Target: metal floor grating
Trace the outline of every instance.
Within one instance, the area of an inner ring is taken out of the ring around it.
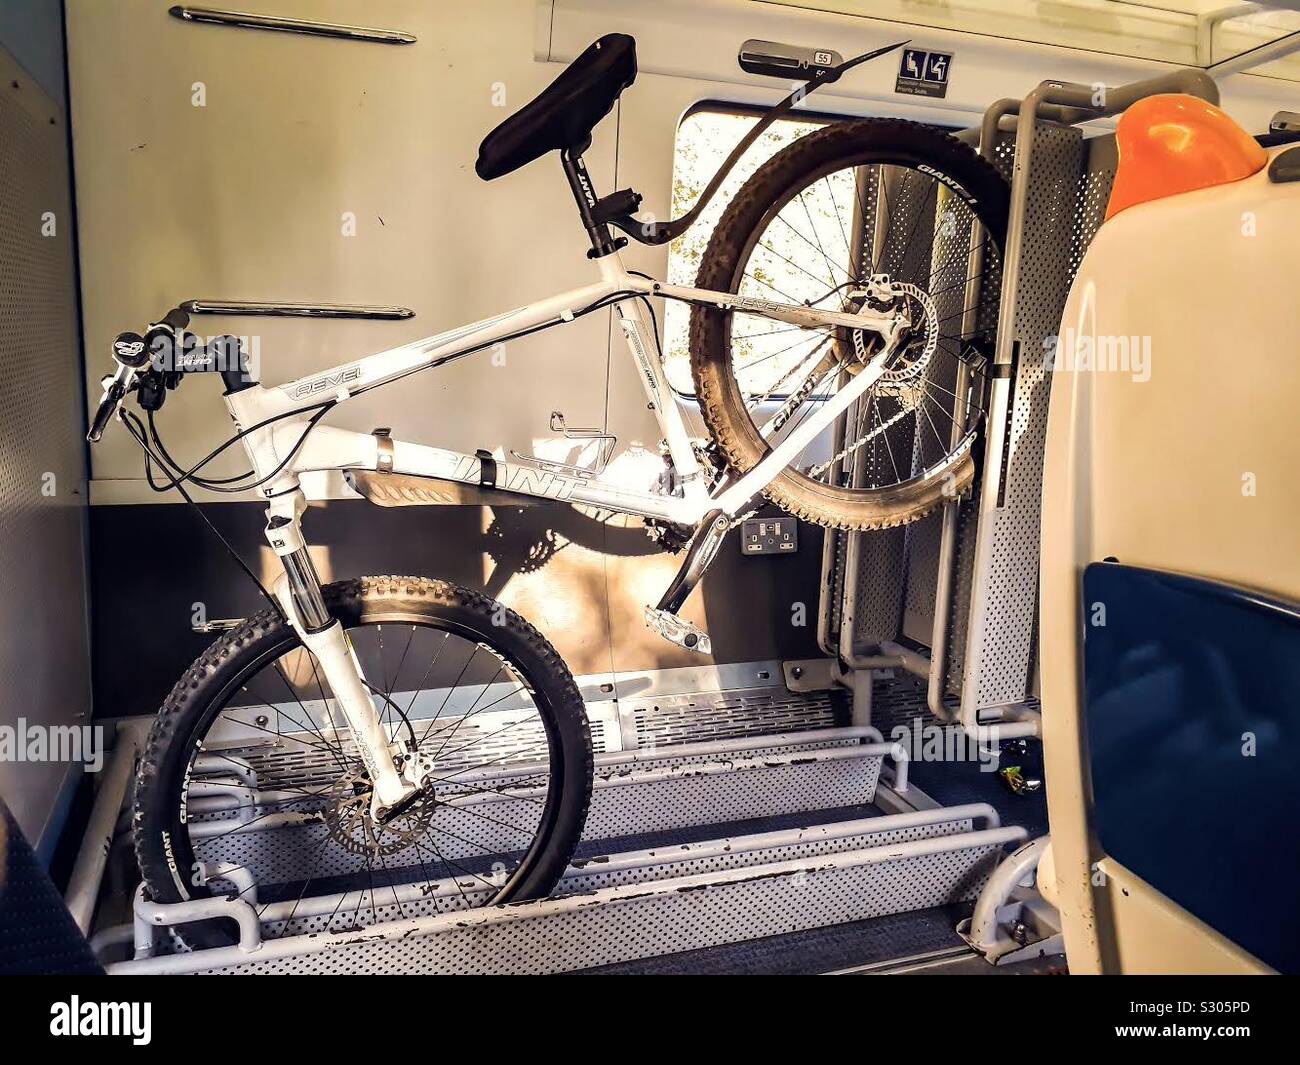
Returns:
[[[847,695],[844,691],[790,692],[782,686],[777,687],[665,696],[643,700],[625,700],[620,712],[631,724],[631,739],[637,748],[664,746],[758,735],[775,735],[791,732],[849,725],[850,715]]]
[[[957,904],[882,916],[838,925],[771,936],[759,939],[581,970],[577,975],[818,975],[946,950],[958,951],[966,946],[954,927],[972,911],[968,904]]]

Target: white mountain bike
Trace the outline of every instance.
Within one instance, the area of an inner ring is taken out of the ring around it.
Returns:
[[[116,366],[88,435],[95,442],[115,412],[145,450],[149,480],[162,490],[258,491],[267,498],[267,541],[284,566],[267,608],[219,638],[178,682],[159,712],[140,766],[134,805],[135,847],[149,896],[164,903],[226,894],[233,862],[252,872],[259,906],[292,930],[303,900],[338,891],[339,904],[317,928],[353,927],[418,886],[448,907],[533,898],[549,893],[575,851],[590,798],[593,756],[583,704],[571,675],[550,644],[522,618],[479,593],[424,577],[367,577],[321,586],[304,541],[302,473],[339,470],[376,503],[444,502],[466,491],[486,501],[541,497],[642,517],[690,541],[675,581],[646,617],[652,628],[679,645],[707,652],[708,636],[676,615],[734,522],[763,496],[802,519],[831,527],[871,529],[911,523],[971,486],[998,298],[995,277],[1009,209],[1006,183],[968,147],[934,128],[890,119],[834,122],[784,148],[744,184],[717,225],[692,288],[626,271],[612,227],[641,242],[659,245],[685,232],[744,150],[811,91],[892,47],[822,70],[753,126],[686,216],[668,223],[636,220],[640,197],[629,189],[598,197],[582,159],[592,130],[636,77],[634,41],[616,33],[602,38],[482,142],[476,171],[489,180],[558,150],[600,278],[589,286],[272,388],[253,381],[237,339],[195,342],[182,309],[114,343]],[[319,425],[326,413],[356,395],[609,306],[617,314],[663,435],[670,476],[641,493],[603,481],[596,468],[454,451]],[[171,388],[201,372],[219,373],[237,434],[195,466],[184,466],[166,451],[153,418]],[[651,296],[690,304],[691,367],[701,413],[713,440],[699,448],[689,436],[665,373]],[[199,471],[238,441],[252,466],[244,477],[212,479]],[[194,945],[229,942],[228,930],[210,920],[184,927]],[[147,420],[120,405],[133,392]]]

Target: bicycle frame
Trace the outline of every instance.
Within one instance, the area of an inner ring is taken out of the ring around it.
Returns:
[[[692,526],[713,508],[733,517],[878,379],[892,350],[899,323],[896,315],[865,309],[853,314],[663,283],[626,271],[617,252],[598,260],[601,281],[478,322],[384,351],[272,388],[257,386],[227,395],[227,406],[238,428],[253,427],[243,439],[251,461],[268,499],[294,489],[302,472],[379,470],[478,485],[484,461],[476,456],[425,445],[392,440],[391,462],[381,461],[380,442],[374,435],[320,426],[307,430],[307,418],[326,401],[342,401],[416,372],[501,343],[519,333],[569,321],[583,308],[612,299],[631,353],[683,487],[681,497],[640,492],[522,462],[498,461],[496,487],[513,493],[582,504]],[[879,333],[886,341],[885,349],[848,384],[806,418],[755,467],[711,498],[662,364],[652,324],[637,296],[654,296],[737,309],[797,326],[840,326]]]
[[[880,377],[904,326],[898,314],[864,309],[854,314],[667,284],[626,272],[617,250],[596,260],[602,277],[594,284],[275,387],[256,384],[227,394],[226,400],[268,504],[267,538],[286,569],[275,591],[297,633],[318,661],[352,730],[374,785],[373,802],[376,815],[393,812],[413,795],[420,782],[417,756],[394,760],[394,747],[376,712],[359,665],[341,625],[329,615],[299,522],[307,501],[298,478],[305,472],[360,470],[406,474],[478,485],[487,463],[477,456],[309,423],[325,403],[339,401],[531,331],[572,320],[577,313],[608,301],[614,306],[683,487],[681,497],[638,492],[522,463],[495,462],[495,487],[514,493],[581,504],[694,526],[712,512],[734,517],[821,433]],[[736,309],[798,326],[841,326],[878,333],[885,341],[882,351],[817,410],[804,419],[749,472],[721,485],[712,498],[661,363],[651,320],[638,296],[655,296]]]

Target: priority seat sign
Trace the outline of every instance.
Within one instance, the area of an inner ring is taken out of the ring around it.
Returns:
[[[899,72],[896,84],[896,92],[911,95],[945,98],[953,54],[914,48],[906,48],[901,51]]]

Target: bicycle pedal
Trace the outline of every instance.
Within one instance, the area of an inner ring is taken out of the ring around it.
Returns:
[[[647,627],[668,641],[689,650],[706,655],[711,654],[711,639],[706,632],[693,624],[666,610],[648,606],[645,609],[645,620]]]

